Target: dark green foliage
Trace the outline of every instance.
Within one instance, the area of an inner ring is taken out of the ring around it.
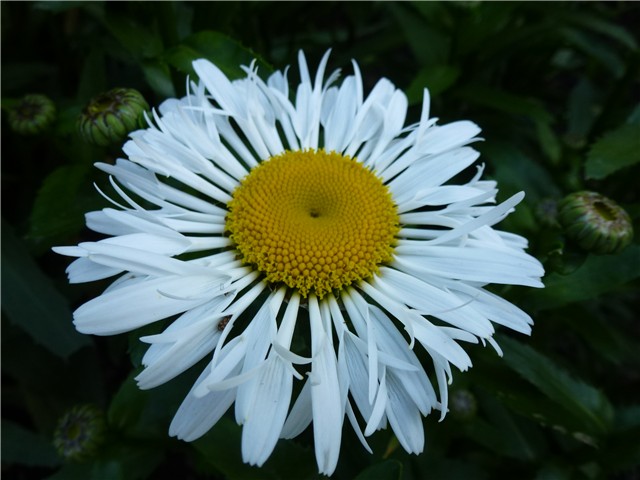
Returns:
[[[94,182],[109,195],[108,179],[91,166],[95,161],[112,162],[121,154],[120,147],[98,148],[84,143],[76,128],[77,116],[92,96],[117,87],[138,89],[153,108],[169,96],[182,96],[193,58],[208,57],[233,79],[244,75],[239,66],[257,58],[261,76],[296,62],[297,51],[303,48],[312,67],[328,48],[333,49],[329,67],[351,72],[350,58],[358,60],[367,90],[383,75],[408,93],[411,121],[417,121],[424,87],[432,91],[431,114],[446,122],[468,118],[482,127],[484,142],[478,144],[489,177],[498,181],[502,198],[523,189],[528,197],[500,227],[528,237],[531,252],[546,265],[545,290],[504,287],[496,292],[530,312],[535,321],[532,338],[498,333],[503,359],[489,348],[469,347],[474,366],[468,373],[454,372],[454,386],[472,394],[478,410],[466,417],[451,416],[442,423],[433,415],[425,419],[426,447],[422,456],[407,456],[388,430],[368,438],[374,454],[365,453],[354,434],[345,427],[341,457],[334,479],[472,479],[523,478],[541,480],[605,479],[629,480],[640,475],[640,248],[637,234],[632,244],[617,254],[595,255],[574,247],[554,219],[554,204],[571,192],[587,190],[603,193],[628,211],[636,232],[640,231],[640,54],[638,33],[640,7],[635,2],[220,2],[2,2],[2,183],[3,197],[2,252],[3,384],[2,461],[5,478],[30,479],[309,479],[318,478],[310,431],[291,441],[281,441],[262,470],[241,463],[240,429],[229,415],[201,439],[189,445],[167,436],[170,419],[198,373],[199,365],[167,385],[141,392],[134,381],[144,349],[137,335],[92,339],[74,332],[70,311],[102,291],[107,283],[67,286],[63,273],[69,260],[52,254],[49,248],[97,238],[83,226],[83,213],[109,205],[93,188]],[[74,405],[91,402],[107,412],[108,434],[105,445],[91,462],[70,463],[57,456],[51,442],[57,419]],[[47,129],[26,138],[10,130],[6,116],[19,99],[30,93],[44,94],[56,103],[56,118]]]

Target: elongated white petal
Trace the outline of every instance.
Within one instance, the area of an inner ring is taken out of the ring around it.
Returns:
[[[369,374],[365,357],[363,353],[356,347],[353,339],[351,338],[352,334],[345,335],[342,346],[344,353],[345,363],[349,377],[349,388],[359,410],[366,422],[371,417],[373,402],[369,402],[368,389],[368,382]]]
[[[247,345],[247,352],[244,359],[242,373],[250,372],[262,365],[266,367],[266,359],[268,350],[276,336],[276,315],[283,298],[282,292],[278,291],[267,299],[243,334]],[[256,394],[255,390],[259,385],[259,381],[255,380],[241,385],[238,389],[235,408],[236,420],[240,424],[244,423],[249,416]]]
[[[317,300],[312,294],[309,299],[309,309],[312,339],[312,353],[313,357],[311,377],[311,396],[313,413],[314,441],[317,462],[320,472],[330,475],[335,470],[340,449],[342,425],[344,417],[344,408],[341,404],[340,390],[337,373],[336,356],[327,338],[328,333],[324,327],[327,319],[322,319]]]
[[[422,421],[418,407],[414,404],[403,385],[390,373],[387,380],[389,400],[387,405],[386,412],[390,424],[394,431],[399,442],[408,453],[420,454],[424,448],[424,433]]]
[[[98,264],[85,257],[81,257],[70,264],[66,271],[67,272],[70,283],[81,283],[99,280],[116,275],[122,272],[123,270]],[[55,247],[53,251],[57,251]]]
[[[233,402],[235,395],[235,390],[230,390],[215,392],[211,392],[203,397],[195,397],[194,392],[198,387],[205,377],[208,368],[205,369],[185,398],[174,417],[169,428],[169,434],[185,441],[191,441],[195,440],[203,435],[215,425],[215,424],[229,408]]]
[[[242,436],[242,443],[243,461],[260,466],[267,460],[280,436],[287,414],[291,397],[292,383],[292,376],[279,356],[273,356],[256,380],[256,387],[254,393],[255,400],[248,417],[245,421]]]
[[[150,389],[169,381],[192,366],[213,350],[218,336],[217,323],[201,322],[196,328],[192,328],[190,332],[183,332],[183,338],[176,342],[142,372],[136,378],[138,385],[141,389]]]
[[[127,331],[190,309],[207,302],[211,291],[220,291],[221,279],[215,274],[208,275],[184,276],[168,276],[163,278],[151,279],[101,295],[79,307],[74,313],[74,323],[79,332],[99,335],[111,335]]]
[[[311,423],[313,419],[311,392],[311,380],[307,379],[304,384],[289,414],[281,432],[280,437],[286,439],[291,439],[301,434]]]
[[[474,282],[489,283],[507,283],[537,287],[543,286],[539,279],[542,272],[542,267],[538,261],[521,252],[481,248],[469,248],[461,249],[453,247],[433,246],[419,246],[420,254],[415,246],[406,246],[400,245],[397,252],[402,255],[403,265],[414,265],[412,273],[420,271],[449,278]]]
[[[365,436],[370,436],[377,429],[381,422],[387,406],[388,394],[386,383],[386,371],[383,369],[381,373],[380,387],[377,392],[376,398],[364,433]]]

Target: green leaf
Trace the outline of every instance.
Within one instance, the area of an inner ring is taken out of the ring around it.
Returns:
[[[72,315],[65,299],[54,287],[46,276],[42,273],[21,242],[15,236],[10,226],[2,221],[2,309],[13,323],[23,329],[37,342],[58,356],[67,357],[79,349],[90,344],[89,338],[76,332],[72,324]]]
[[[112,400],[107,413],[107,417],[110,425],[130,436],[167,439],[167,433],[171,420],[197,376],[207,363],[205,359],[190,369],[165,384],[149,390],[141,390],[137,385],[135,378],[142,369],[135,369],[121,385],[118,391]]]
[[[564,320],[569,328],[581,336],[590,347],[593,352],[598,354],[603,358],[617,365],[622,365],[628,358],[634,358],[635,345],[630,337],[623,330],[616,328],[612,328],[611,322],[609,316],[610,312],[595,315],[593,305],[587,303],[584,305],[577,305],[576,314],[572,316],[567,316]]]
[[[251,480],[258,478],[268,480],[272,479],[285,480],[291,478],[298,480],[313,479],[318,477],[314,453],[311,449],[302,447],[290,440],[279,440],[272,454],[264,465],[259,469],[246,464],[242,461],[241,448],[241,427],[228,417],[222,417],[207,434],[192,443],[196,450],[202,455],[202,459],[230,480]]]
[[[112,400],[107,415],[109,425],[116,429],[125,431],[133,429],[139,425],[141,417],[149,400],[150,391],[143,391],[138,388],[134,377],[140,372],[132,372],[122,384],[120,388]]]
[[[587,55],[593,58],[597,61],[602,64],[606,71],[611,73],[616,78],[620,78],[624,74],[625,68],[625,64],[616,51],[609,47],[595,36],[571,27],[559,28],[559,31],[565,40]]]
[[[585,166],[585,176],[589,179],[602,179],[623,168],[640,163],[640,125],[625,125],[617,129],[606,134],[599,140],[593,144],[588,154]]]
[[[482,85],[476,84],[459,89],[459,95],[464,99],[470,102],[504,112],[528,117],[538,122],[548,123],[552,123],[554,119],[547,109],[540,101]]]
[[[93,3],[89,1],[68,2],[63,0],[61,1],[53,1],[46,0],[34,2],[34,9],[39,10],[47,11],[55,13],[60,13],[80,7],[84,7],[88,3]]]
[[[32,432],[14,423],[7,420],[2,420],[1,430],[2,436],[2,459],[3,465],[20,464],[29,466],[50,467],[54,467],[60,464],[60,460],[51,442]]]
[[[55,355],[45,348],[35,343],[27,333],[3,316],[2,329],[2,369],[3,377],[8,380],[2,394],[2,404],[6,411],[16,412],[22,410],[29,419],[29,427],[38,432],[51,432],[62,414],[68,410],[70,406],[85,403],[102,405],[104,396],[104,378],[95,348],[84,348],[65,359]]]
[[[92,97],[108,88],[107,81],[105,56],[102,48],[94,47],[84,60],[77,90],[76,98],[79,104],[87,104]]]
[[[590,255],[582,265],[570,274],[564,275],[553,273],[544,278],[545,288],[542,290],[530,291],[525,297],[526,301],[534,308],[545,310],[555,308],[576,302],[597,297],[609,291],[614,290],[627,283],[640,277],[640,245],[631,245],[617,255]]]
[[[592,127],[602,108],[601,104],[602,96],[598,89],[595,86],[587,77],[583,77],[571,91],[568,101],[568,122],[566,136],[566,140],[573,146],[579,148],[583,147],[586,142],[587,137]]]
[[[456,449],[451,448],[452,458],[446,458],[444,452],[434,454],[434,450],[442,445],[436,445],[434,441],[430,441],[432,435],[427,432],[427,445],[424,453],[420,454],[414,462],[419,462],[420,470],[411,468],[411,471],[416,471],[417,473],[409,477],[405,474],[404,478],[436,480],[450,480],[454,479],[475,480],[489,480],[494,477],[487,473],[486,467],[482,465],[482,461],[478,461],[480,456],[473,457],[469,456],[465,459]],[[479,452],[475,449],[475,455]],[[493,453],[490,456],[495,457]]]
[[[566,16],[567,20],[577,25],[590,29],[595,32],[605,35],[630,49],[637,49],[638,47],[636,40],[630,33],[621,26],[613,22],[605,20],[601,16],[597,16],[590,13],[583,13],[573,10],[570,15]]]
[[[143,442],[127,439],[122,439],[108,445],[92,463],[91,478],[102,479],[140,480],[150,478],[150,475],[164,458],[164,451],[157,442]]]
[[[563,467],[551,464],[548,464],[541,467],[537,473],[534,480],[570,480],[573,478],[572,473],[572,469],[568,467]]]
[[[84,225],[84,211],[87,205],[79,201],[79,192],[88,183],[86,179],[91,168],[89,164],[74,164],[59,167],[46,177],[37,194],[29,220],[29,230],[25,238],[35,247],[47,248],[65,240],[81,230]]]
[[[449,36],[444,34],[425,21],[425,19],[418,16],[408,3],[403,3],[389,2],[387,6],[395,16],[403,34],[404,34],[411,49],[416,59],[421,65],[433,67],[433,66],[446,64],[449,54],[451,40]]]
[[[77,464],[66,464],[56,473],[46,478],[46,480],[85,480],[93,478],[92,475],[92,464],[88,463],[81,463]],[[110,478],[110,480],[122,480],[118,477]]]
[[[458,90],[459,96],[466,101],[513,115],[527,118],[535,125],[535,136],[545,154],[555,163],[559,160],[561,152],[559,140],[551,127],[555,120],[544,105],[536,99],[530,98],[481,85],[471,85]]]
[[[15,91],[17,95],[23,94],[26,88],[41,88],[40,82],[44,82],[48,79],[54,77],[56,73],[56,66],[51,64],[42,62],[28,62],[24,61],[19,63],[3,63],[2,68],[2,91],[4,96],[9,92]],[[5,102],[3,98],[3,108]]]
[[[479,384],[494,395],[506,406],[511,410],[539,424],[561,433],[592,447],[599,444],[599,438],[603,435],[598,431],[593,431],[589,425],[585,425],[582,417],[574,412],[568,411],[533,385],[512,372],[505,372],[504,367],[489,369],[478,376],[481,380]],[[505,451],[513,451],[513,445],[503,446],[501,440],[495,437],[503,438],[504,436],[499,428],[493,427],[493,441],[490,432],[482,434],[476,434],[475,440],[491,448],[492,444],[494,451],[504,448]]]
[[[223,417],[216,424],[206,435],[192,443],[196,450],[202,454],[204,460],[212,465],[230,480],[252,480],[258,477],[266,480],[279,478],[265,469],[259,469],[243,463],[241,455],[241,427],[237,425],[230,419]]]
[[[87,462],[76,464],[66,464],[55,474],[51,476],[46,480],[85,480],[90,479],[103,480],[141,480],[149,478],[152,473],[163,459],[165,452],[155,444],[144,443],[138,440],[118,439],[118,441],[104,447],[96,457]]]
[[[557,164],[561,156],[561,146],[558,137],[548,123],[540,121],[536,121],[536,131],[539,143],[543,151],[554,164]]]
[[[163,62],[155,60],[147,60],[140,63],[147,82],[153,91],[161,98],[169,98],[176,97],[176,94],[172,80],[171,73],[167,64]]]
[[[560,191],[550,173],[537,162],[517,147],[510,143],[491,141],[477,147],[494,171],[494,175],[502,187],[508,186],[514,191],[520,191],[524,190],[527,196],[526,201],[530,203],[536,203],[545,198],[560,196]]]
[[[613,418],[613,408],[604,394],[592,386],[573,377],[550,359],[532,348],[510,338],[501,336],[499,342],[504,352],[505,364],[520,375],[525,380],[533,385],[559,406],[571,415],[579,418],[583,424],[586,433],[604,434],[610,430]]]
[[[607,445],[602,453],[602,457],[612,470],[619,471],[626,469],[632,469],[638,466],[638,460],[640,457],[640,444],[637,440],[640,436],[640,404],[628,405],[630,406],[619,407],[616,412],[614,431],[608,440]]]
[[[640,103],[638,104],[637,104],[633,110],[629,115],[626,121],[626,123],[631,125],[640,126]]]
[[[632,405],[618,408],[616,412],[615,425],[616,430],[621,431],[627,431],[633,429],[640,429],[640,403]]]
[[[403,466],[398,460],[386,460],[385,461],[372,465],[361,472],[356,476],[354,480],[399,480],[402,478]]]
[[[221,33],[213,31],[202,31],[188,37],[182,44],[167,50],[164,55],[164,59],[171,65],[183,72],[193,77],[197,77],[192,67],[192,62],[197,59],[203,58],[211,61],[231,79],[243,77],[245,74],[240,65],[249,65],[251,61],[257,58],[257,64],[262,72],[271,72],[272,68],[256,54],[236,41]]]
[[[107,15],[105,22],[107,28],[110,32],[133,57],[138,60],[157,57],[162,53],[163,49],[162,39],[156,29],[136,22],[131,17],[111,13]]]
[[[410,86],[407,88],[406,93],[410,104],[416,104],[422,102],[424,88],[428,88],[431,96],[435,96],[449,88],[458,78],[460,74],[460,69],[456,67],[448,65],[439,65],[441,66],[427,67],[423,68],[415,77]]]
[[[527,461],[534,461],[542,457],[545,452],[545,444],[539,427],[528,420],[513,414],[491,395],[481,390],[478,394],[482,410],[490,422],[478,418],[467,427],[470,436],[492,450],[500,454]]]

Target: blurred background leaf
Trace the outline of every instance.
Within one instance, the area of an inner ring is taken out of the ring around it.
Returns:
[[[90,344],[89,338],[76,332],[70,322],[71,313],[66,300],[55,288],[47,277],[42,273],[25,248],[12,232],[12,228],[3,221],[2,234],[2,310],[13,323],[23,329],[37,342],[58,356],[67,357],[81,348]]]

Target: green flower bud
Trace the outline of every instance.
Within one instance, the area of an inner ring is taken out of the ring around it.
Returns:
[[[585,250],[600,254],[617,253],[631,243],[633,236],[633,229],[630,218],[626,211],[609,198],[595,192],[583,191],[573,193],[565,197],[558,205],[559,220],[564,229],[566,235]]]
[[[20,134],[27,135],[33,135],[43,131],[54,121],[56,114],[55,104],[49,98],[44,95],[38,94],[29,94],[20,99],[16,105],[11,108],[8,113],[8,122],[12,130]]]
[[[450,396],[449,401],[450,414],[457,420],[466,422],[472,420],[477,415],[477,402],[474,394],[468,390],[464,389],[453,390]]]
[[[148,110],[149,106],[144,98],[136,89],[116,88],[94,97],[85,108],[79,118],[78,126],[81,134],[86,141],[101,146],[105,146],[122,142],[130,132],[143,126],[144,112]]]
[[[106,426],[104,414],[100,409],[92,405],[79,405],[71,409],[61,417],[55,430],[53,443],[60,455],[67,460],[76,461],[83,461],[95,455],[104,440],[106,430]]]

